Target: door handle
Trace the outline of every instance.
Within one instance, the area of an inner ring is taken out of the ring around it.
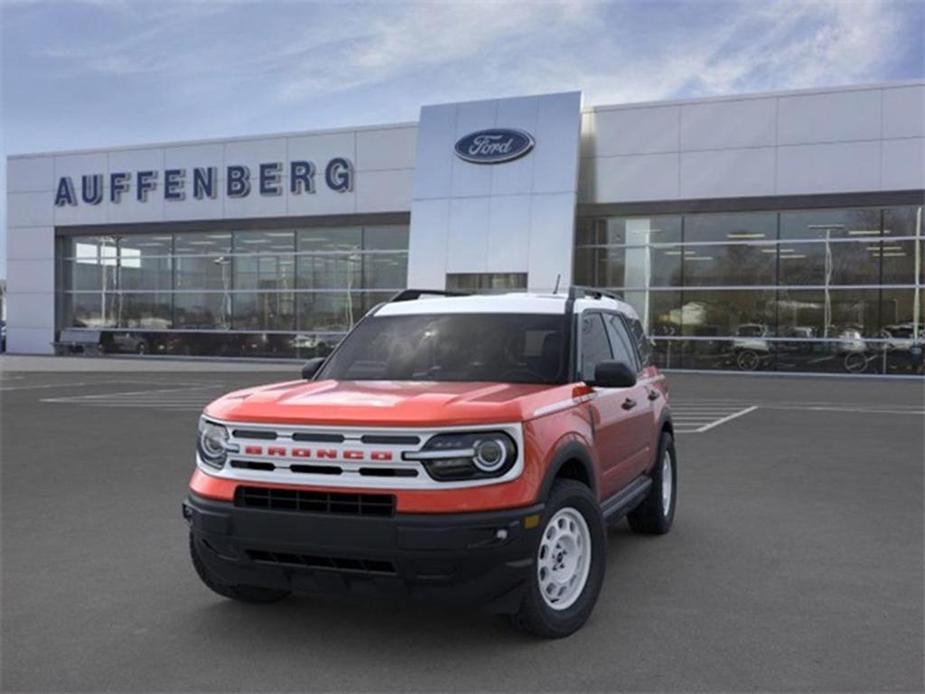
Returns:
[[[631,398],[626,398],[622,404],[622,408],[625,410],[629,410],[635,407],[637,403]]]
[[[648,400],[652,401],[656,400],[660,396],[660,392],[656,389],[650,389],[647,394]]]

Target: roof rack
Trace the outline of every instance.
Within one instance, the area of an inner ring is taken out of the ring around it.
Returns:
[[[585,286],[573,285],[569,287],[568,298],[574,300],[581,298],[590,298],[597,299],[608,298],[620,301],[623,301],[623,296],[619,294],[605,290]]]
[[[387,303],[417,300],[423,296],[441,296],[452,297],[469,296],[465,292],[428,289],[406,289],[399,292],[390,299]]]

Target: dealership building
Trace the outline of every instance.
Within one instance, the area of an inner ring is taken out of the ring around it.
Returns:
[[[923,198],[925,186],[925,82],[898,83],[602,106],[585,105],[579,92],[424,106],[418,122],[95,150],[18,155],[8,158],[8,352],[40,354],[100,343],[102,351],[205,356],[305,357],[326,354],[363,313],[406,287],[466,291],[550,291],[576,283],[619,292],[638,310],[656,344],[659,362],[668,368],[920,374],[923,315]]]

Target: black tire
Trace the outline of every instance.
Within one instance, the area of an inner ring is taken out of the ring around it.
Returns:
[[[290,595],[289,591],[265,588],[255,586],[227,584],[214,575],[199,555],[200,549],[194,537],[190,532],[189,539],[189,547],[193,565],[199,577],[206,586],[214,592],[226,598],[248,603],[271,603],[279,601]]]
[[[535,562],[531,568],[528,589],[518,612],[510,617],[515,627],[541,637],[550,639],[567,637],[584,625],[592,611],[602,587],[606,562],[606,531],[599,504],[593,493],[586,485],[570,480],[559,480],[552,486],[541,524],[542,532],[538,534],[534,555],[539,560],[540,541],[548,529],[549,520],[559,511],[567,507],[578,512],[585,521],[591,540],[590,565],[585,584],[574,603],[562,610],[555,609],[548,604],[540,593],[539,568]]]
[[[857,352],[853,352],[846,355],[843,362],[845,371],[849,373],[864,373],[867,369],[868,361],[865,354]]]
[[[675,514],[677,499],[677,458],[672,435],[663,431],[660,439],[657,457],[651,475],[653,483],[644,501],[635,509],[628,514],[627,519],[632,530],[637,533],[655,535],[666,534],[671,528]],[[670,457],[671,488],[667,511],[663,499],[663,461],[666,454]]]
[[[739,369],[745,371],[753,371],[757,370],[760,364],[760,358],[755,350],[741,350],[736,357],[736,364]]]

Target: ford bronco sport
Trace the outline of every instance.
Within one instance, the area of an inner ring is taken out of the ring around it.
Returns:
[[[206,407],[199,423],[196,467],[182,511],[190,526],[191,559],[204,584],[223,597],[252,602],[273,602],[293,592],[363,591],[467,602],[512,615],[514,624],[545,637],[565,637],[586,622],[601,589],[605,571],[606,525],[625,516],[636,533],[663,534],[671,528],[676,506],[676,459],[666,382],[650,359],[650,346],[635,311],[625,302],[599,291],[572,287],[567,294],[454,295],[409,289],[370,311],[327,358],[307,361],[300,380],[229,393]]]

